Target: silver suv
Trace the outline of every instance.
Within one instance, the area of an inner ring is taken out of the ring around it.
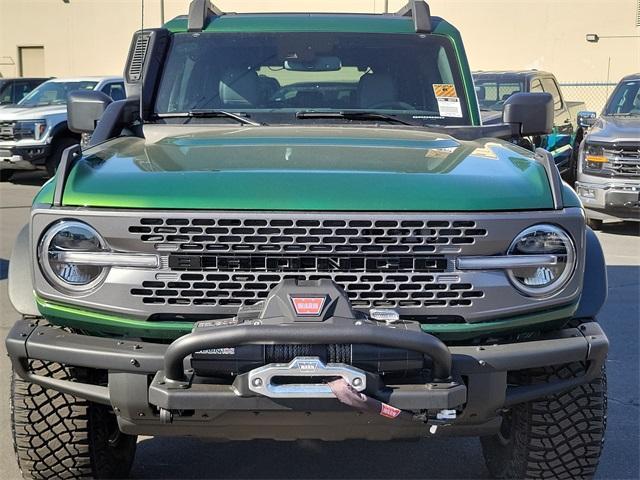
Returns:
[[[576,186],[576,190],[586,210],[590,225],[594,228],[600,228],[606,219],[640,221],[640,72],[623,78],[617,86],[608,100],[600,117],[596,119],[596,112],[580,112],[579,117],[581,122],[590,128],[581,145]]]

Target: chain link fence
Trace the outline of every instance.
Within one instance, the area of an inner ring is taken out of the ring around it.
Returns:
[[[599,114],[604,106],[606,101],[616,85],[615,83],[595,82],[565,82],[560,84],[563,96],[568,101],[581,101],[585,103],[585,110],[597,112]]]

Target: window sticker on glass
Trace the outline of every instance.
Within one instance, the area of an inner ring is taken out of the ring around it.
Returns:
[[[463,116],[460,102],[454,84],[433,84],[433,88],[437,102],[440,115],[444,117],[461,117]]]

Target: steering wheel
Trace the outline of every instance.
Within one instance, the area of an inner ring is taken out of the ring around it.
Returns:
[[[381,102],[370,106],[366,109],[390,109],[411,110],[415,110],[414,106],[402,101],[384,101],[386,102]]]

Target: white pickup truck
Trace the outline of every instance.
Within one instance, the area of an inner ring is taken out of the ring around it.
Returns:
[[[20,101],[16,106],[0,109],[0,178],[4,181],[8,180],[16,170],[33,170],[41,166],[45,166],[49,174],[53,175],[65,148],[80,142],[80,137],[69,130],[67,126],[67,97],[69,92],[77,90],[93,90],[102,92],[117,101],[126,97],[122,77],[78,77],[80,78],[53,79],[43,83]]]

